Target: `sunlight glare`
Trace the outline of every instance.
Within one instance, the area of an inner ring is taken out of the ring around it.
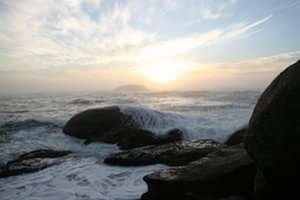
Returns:
[[[145,67],[141,71],[144,76],[153,81],[164,83],[176,80],[184,71],[183,66],[182,66],[178,64],[164,63],[160,63],[162,64],[157,64]]]

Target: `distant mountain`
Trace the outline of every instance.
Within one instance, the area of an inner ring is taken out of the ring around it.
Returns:
[[[115,91],[120,91],[118,92],[124,91],[129,92],[127,91],[134,92],[144,92],[149,90],[145,87],[141,85],[136,85],[132,84],[134,85],[123,85],[116,88]]]

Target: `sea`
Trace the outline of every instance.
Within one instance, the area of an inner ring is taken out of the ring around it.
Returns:
[[[186,140],[203,139],[213,139],[220,142],[224,142],[232,132],[247,125],[252,112],[261,91],[232,91],[228,92],[210,91],[192,91],[188,92],[87,92],[44,94],[0,95],[0,162],[5,163],[26,152],[41,149],[69,150],[75,152],[64,158],[59,164],[37,172],[5,178],[0,178],[0,200],[132,200],[139,199],[142,194],[147,191],[147,186],[143,180],[144,176],[158,170],[168,167],[164,165],[154,165],[141,167],[128,167],[110,166],[103,163],[104,158],[110,154],[120,151],[116,145],[97,143],[85,145],[83,140],[63,134],[62,129],[65,123],[76,113],[92,108],[97,108],[114,105],[120,106],[122,112],[128,113],[135,117],[145,129],[151,130],[157,134],[162,134],[171,129],[176,128],[182,129]]]

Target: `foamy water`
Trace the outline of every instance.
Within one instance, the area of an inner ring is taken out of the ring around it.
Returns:
[[[66,121],[74,114],[89,108],[95,108],[113,105],[119,105],[122,112],[132,115],[137,122],[145,128],[160,134],[172,128],[179,128],[183,130],[187,139],[211,138],[221,142],[225,140],[230,133],[247,123],[259,93],[255,92],[168,92],[166,93],[141,93],[133,94],[97,93],[48,95],[4,96],[0,97],[0,161],[6,162],[25,152],[43,148],[62,150],[70,150],[75,153],[64,158],[60,164],[35,173],[0,179],[0,199],[28,200],[45,199],[82,199],[87,200],[98,199],[113,200],[138,199],[142,193],[146,191],[146,185],[142,180],[142,176],[167,166],[157,165],[142,167],[114,167],[103,164],[103,160],[108,154],[119,151],[115,145],[97,143],[85,146],[82,140],[64,135],[61,130]]]

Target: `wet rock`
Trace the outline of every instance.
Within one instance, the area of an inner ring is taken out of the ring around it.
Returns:
[[[253,184],[256,171],[254,163],[243,148],[240,145],[221,149],[217,152],[211,153],[199,160],[191,163],[189,165],[185,166],[171,168],[159,171],[144,177],[144,181],[148,184],[148,192],[142,195],[142,200],[157,200],[174,199],[178,200],[189,199],[189,194],[193,194],[199,197],[198,199],[215,199],[237,195],[250,196],[253,192]]]
[[[268,86],[259,99],[250,120],[249,126],[245,141],[245,146],[248,152],[255,161],[257,166],[262,172],[268,183],[276,194],[276,196],[282,199],[300,199],[300,194],[298,191],[298,185],[293,183],[298,182],[300,175],[300,120],[299,116],[300,110],[300,60],[298,62],[292,65],[285,70]]]
[[[6,169],[6,164],[1,161],[0,162],[0,174],[2,174]]]
[[[27,153],[20,156],[16,159],[7,163],[8,164],[3,164],[0,168],[0,178],[18,175],[32,172],[39,171],[53,165],[60,163],[61,162],[57,158],[65,156],[71,153],[70,151],[60,151],[52,150],[40,149],[42,150],[38,150]]]
[[[88,140],[84,143],[87,144],[94,142],[103,142],[108,143],[117,144],[123,149],[128,149],[148,145],[156,145],[163,144],[176,141],[181,140],[183,136],[180,130],[175,129],[163,135],[158,135],[150,131],[141,128],[139,124],[133,120],[132,116],[125,114],[120,111],[119,107],[115,106],[111,107],[108,107],[96,109],[92,109],[84,111],[76,115],[70,119],[64,127],[63,132],[69,135],[77,137]]]
[[[244,127],[236,131],[232,134],[229,137],[226,141],[225,144],[229,146],[235,145],[243,143],[248,127],[246,127],[248,126]]]
[[[175,131],[171,131],[163,135],[156,135],[149,131],[143,129],[131,128],[125,128],[116,133],[116,137],[117,145],[122,149],[129,149],[150,145],[159,145],[177,141],[182,140],[183,136],[181,132]]]
[[[63,129],[64,133],[69,135],[84,139],[95,139],[95,138],[104,140],[105,142],[109,142],[114,143],[113,138],[109,137],[108,135],[112,134],[124,127],[129,127],[133,121],[130,117],[123,114],[117,106],[108,107],[95,109],[90,109],[79,113],[72,117],[66,124]]]
[[[119,152],[111,155],[104,160],[105,163],[113,165],[132,166],[144,165],[157,164],[166,164],[172,166],[185,165],[192,161],[198,160],[208,154],[219,149],[224,146],[212,140],[199,140],[195,141],[183,141],[177,142],[156,146],[149,146],[132,149],[128,151]]]

